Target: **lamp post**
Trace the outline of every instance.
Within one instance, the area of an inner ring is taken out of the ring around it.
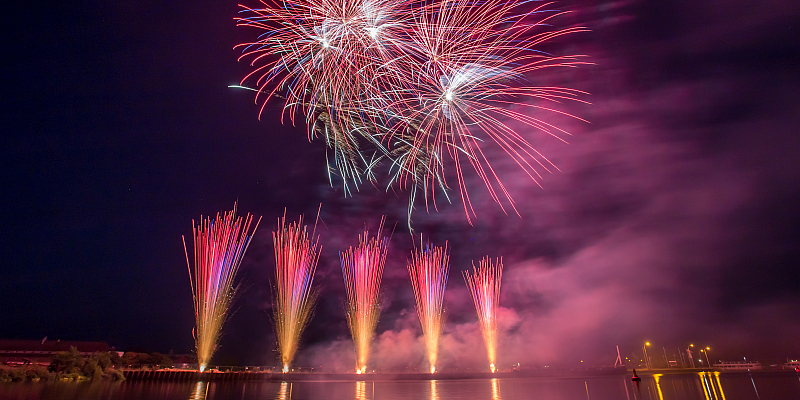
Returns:
[[[689,359],[691,363],[691,368],[696,368],[693,356],[693,353],[691,349],[695,346],[692,344],[690,344],[689,347],[687,347],[686,351]]]
[[[705,354],[706,360],[708,364],[708,368],[711,368],[712,366],[712,365],[709,360],[708,355],[708,351],[710,351],[710,347],[706,347],[705,350],[705,351],[701,349],[701,353],[702,352]]]
[[[650,359],[647,353],[647,347],[650,346],[650,342],[646,342],[643,346],[643,351],[645,366],[646,364],[647,369],[652,369],[652,365],[650,361]]]

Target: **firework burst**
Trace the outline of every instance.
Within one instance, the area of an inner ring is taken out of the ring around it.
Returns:
[[[274,324],[278,341],[278,346],[284,373],[287,372],[296,352],[300,337],[311,317],[316,295],[312,289],[312,284],[320,250],[316,242],[312,241],[303,222],[301,217],[299,221],[287,224],[285,216],[278,221],[279,230],[273,233],[273,239],[275,250],[276,272],[276,287],[274,299]]]
[[[446,244],[442,247],[434,246],[428,243],[421,249],[413,251],[412,257],[407,266],[416,302],[416,308],[423,332],[431,374],[435,372],[438,353],[438,344],[445,320],[443,304],[449,269],[449,251]]]
[[[383,220],[375,237],[369,238],[367,230],[359,238],[359,246],[355,248],[351,247],[346,251],[340,254],[342,268],[347,295],[346,309],[348,323],[355,347],[356,355],[356,372],[360,374],[366,372],[370,346],[381,310],[380,301],[380,287],[388,246],[388,239],[381,236]]]
[[[497,337],[497,312],[499,301],[502,272],[502,259],[498,258],[494,264],[487,256],[480,261],[477,267],[473,265],[473,271],[464,271],[463,275],[472,296],[478,316],[481,331],[486,348],[491,372],[495,372]]]
[[[247,248],[260,220],[256,222],[252,233],[248,234],[253,217],[249,214],[244,218],[236,216],[236,205],[234,209],[221,215],[218,213],[214,219],[202,217],[196,226],[193,220],[194,258],[194,270],[190,262],[184,236],[183,240],[193,297],[196,320],[194,335],[199,367],[201,372],[205,370],[217,346],[222,327],[228,315],[229,308],[238,287],[233,285],[234,278]]]
[[[558,102],[578,99],[584,92],[567,88],[535,85],[543,77],[542,72],[553,67],[574,67],[584,63],[579,56],[552,56],[540,50],[542,43],[564,35],[587,30],[582,27],[551,29],[552,19],[563,13],[546,8],[551,4],[525,0],[299,0],[295,1],[263,0],[260,8],[244,7],[236,24],[264,31],[258,40],[238,45],[255,69],[242,80],[242,86],[251,81],[262,111],[271,98],[282,98],[284,110],[294,124],[296,116],[303,116],[311,138],[322,136],[330,151],[328,158],[329,172],[341,176],[346,194],[365,179],[375,182],[378,165],[384,164],[389,174],[387,189],[395,186],[409,190],[409,219],[418,197],[423,197],[426,209],[436,206],[435,194],[442,191],[449,202],[450,181],[454,180],[468,220],[475,215],[462,166],[470,165],[485,185],[493,201],[514,207],[513,200],[491,165],[486,151],[489,146],[503,150],[534,182],[556,167],[533,147],[528,136],[515,131],[515,124],[561,138],[568,133],[540,118],[541,111],[566,114],[551,107]]]

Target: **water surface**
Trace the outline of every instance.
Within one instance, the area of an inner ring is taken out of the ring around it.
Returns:
[[[509,400],[524,399],[547,400],[785,400],[800,399],[800,377],[797,373],[729,373],[683,374],[644,376],[638,385],[625,376],[590,378],[522,378],[422,381],[349,382],[279,382],[257,381],[221,382],[160,382],[156,381],[98,382],[0,383],[0,400],[132,400],[136,399],[165,400],[391,400],[413,399],[434,400]]]

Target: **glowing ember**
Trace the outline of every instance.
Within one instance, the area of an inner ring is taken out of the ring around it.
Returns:
[[[370,239],[366,230],[359,238],[361,242],[357,248],[352,247],[340,254],[342,268],[347,294],[347,319],[356,350],[356,371],[359,375],[365,372],[369,353],[369,349],[380,314],[380,287],[388,244],[388,238],[381,238],[382,221],[376,236]]]
[[[502,272],[502,258],[498,258],[494,264],[487,257],[480,261],[478,268],[473,265],[472,274],[468,271],[463,272],[466,283],[470,290],[477,312],[482,335],[485,343],[491,372],[495,372],[497,337],[497,312],[499,301]]]
[[[424,249],[416,250],[412,253],[412,258],[407,265],[416,301],[416,308],[425,339],[426,347],[431,373],[435,373],[435,369],[438,353],[438,344],[444,323],[444,311],[443,306],[444,292],[446,287],[449,269],[449,252],[446,242],[444,247],[438,247],[427,244]]]
[[[233,286],[233,280],[253,234],[247,234],[253,217],[248,214],[244,219],[236,216],[236,204],[234,209],[221,215],[217,214],[215,219],[201,217],[200,222],[193,228],[194,250],[194,270],[190,264],[184,236],[183,240],[193,297],[196,320],[194,335],[200,373],[205,370],[216,348],[222,326],[227,317],[229,307],[239,286]],[[253,229],[254,233],[258,225],[258,221]]]
[[[274,315],[274,321],[278,342],[278,349],[280,353],[284,373],[288,372],[289,367],[293,359],[302,333],[310,319],[312,309],[316,299],[316,294],[311,290],[315,270],[318,260],[320,249],[309,237],[306,227],[302,225],[302,218],[296,223],[287,224],[285,216],[278,221],[279,230],[273,233],[273,240],[275,249],[276,271],[276,287],[273,311]]]

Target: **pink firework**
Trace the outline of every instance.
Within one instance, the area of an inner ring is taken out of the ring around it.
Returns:
[[[499,299],[503,265],[500,257],[493,264],[487,256],[479,262],[479,266],[473,266],[473,271],[463,271],[464,277],[473,299],[477,312],[482,335],[487,349],[487,355],[490,365],[491,372],[495,372],[496,368],[497,324],[497,311],[499,304]]]
[[[409,273],[415,297],[417,313],[419,318],[425,339],[426,349],[431,373],[435,373],[438,354],[438,344],[445,320],[443,304],[449,269],[449,252],[446,242],[443,248],[427,244],[420,250],[415,249],[407,266]]]
[[[348,195],[348,183],[358,185],[364,176],[373,181],[380,162],[384,162],[389,175],[387,185],[410,190],[409,217],[421,190],[426,206],[436,207],[436,191],[446,194],[452,189],[447,180],[455,180],[468,221],[476,214],[470,202],[463,166],[470,165],[485,185],[492,199],[502,205],[506,201],[514,208],[513,200],[491,165],[487,148],[500,148],[536,183],[543,173],[556,167],[531,145],[529,131],[538,131],[561,139],[567,133],[541,118],[542,111],[569,115],[552,107],[565,100],[577,100],[586,92],[534,83],[547,76],[544,72],[552,67],[574,67],[585,63],[580,56],[552,56],[540,50],[541,44],[561,36],[587,30],[582,27],[551,29],[552,19],[564,13],[547,9],[551,3],[537,3],[527,0],[428,0],[302,0],[296,1],[262,0],[262,8],[244,8],[236,23],[264,31],[257,40],[239,45],[254,69],[241,83],[253,81],[262,110],[271,98],[281,98],[289,118],[302,115],[309,130],[309,137],[322,136],[333,154],[327,158],[331,171],[341,177]],[[525,135],[515,129],[522,124]]]
[[[262,0],[262,8],[242,7],[244,16],[236,19],[238,25],[257,28],[264,31],[257,41],[238,45],[244,50],[240,59],[251,59],[251,65],[257,67],[242,80],[242,84],[255,79],[256,103],[262,103],[262,112],[270,98],[280,98],[294,125],[296,115],[302,115],[309,130],[309,137],[322,136],[333,153],[329,158],[332,169],[342,177],[348,194],[350,182],[357,187],[365,173],[369,175],[371,152],[384,153],[383,146],[371,133],[388,130],[386,124],[390,100],[381,93],[381,87],[374,81],[379,76],[384,82],[395,78],[382,70],[382,66],[395,59],[403,23],[400,11],[405,8],[405,0],[304,0],[289,2]]]
[[[214,219],[201,217],[200,222],[193,228],[194,250],[194,270],[190,264],[184,236],[183,240],[190,280],[196,317],[196,326],[194,334],[199,367],[201,372],[205,370],[216,348],[223,324],[227,317],[229,308],[238,286],[233,285],[234,278],[247,248],[260,220],[256,223],[252,233],[248,234],[252,219],[249,213],[244,219],[236,216],[236,205],[234,209],[221,215],[218,213]]]
[[[348,323],[355,346],[356,354],[356,372],[360,374],[366,372],[370,346],[381,310],[380,299],[380,287],[388,246],[388,238],[381,237],[383,221],[375,237],[369,238],[367,230],[359,237],[360,241],[358,248],[351,247],[340,255],[347,296],[346,310]]]
[[[534,182],[541,177],[540,171],[550,171],[554,166],[534,148],[527,138],[516,131],[512,125],[522,124],[558,138],[568,133],[537,117],[540,111],[559,112],[547,105],[564,100],[577,100],[583,92],[565,88],[532,86],[531,81],[537,71],[554,67],[573,67],[584,63],[579,56],[552,57],[538,50],[536,45],[559,36],[587,30],[581,27],[539,32],[557,13],[546,11],[548,3],[521,13],[514,13],[530,2],[492,0],[488,1],[436,1],[414,10],[415,29],[411,33],[415,56],[405,58],[398,73],[413,81],[413,85],[397,91],[392,109],[404,110],[405,123],[395,125],[390,137],[402,137],[408,148],[395,161],[397,165],[395,177],[402,187],[408,181],[416,188],[422,182],[435,207],[434,188],[439,187],[444,191],[448,188],[446,168],[452,167],[467,218],[474,214],[469,198],[462,165],[469,164],[484,182],[492,198],[499,204],[504,197],[513,208],[513,201],[492,166],[484,150],[490,144],[504,150]]]
[[[273,310],[275,327],[278,341],[278,349],[280,353],[284,373],[287,372],[296,352],[298,343],[302,333],[310,319],[314,303],[316,299],[312,289],[314,274],[318,260],[320,249],[314,241],[310,238],[306,228],[302,223],[302,216],[297,223],[286,223],[286,218],[282,217],[278,222],[279,230],[273,233],[273,239],[275,250],[276,272],[276,279],[275,302]]]

